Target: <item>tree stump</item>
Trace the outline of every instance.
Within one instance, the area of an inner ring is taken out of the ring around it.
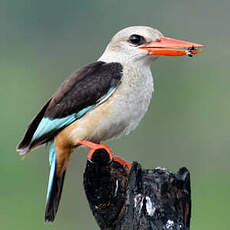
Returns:
[[[164,168],[158,167],[154,169],[143,169],[139,163],[134,162],[130,170],[115,158],[111,160],[106,149],[97,149],[93,154],[91,160],[88,159],[84,175],[84,189],[92,212],[101,230],[189,230],[191,214],[191,201],[190,174],[188,170],[184,167],[179,170],[176,174]]]

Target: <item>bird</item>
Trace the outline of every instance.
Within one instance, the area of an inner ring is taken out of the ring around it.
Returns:
[[[129,133],[136,128],[148,109],[154,88],[152,75],[150,67],[151,63],[160,56],[191,56],[201,52],[201,44],[178,40],[166,37],[158,30],[148,26],[131,26],[121,30],[114,35],[102,54],[98,60],[84,66],[72,74],[65,80],[57,91],[48,100],[35,117],[31,121],[21,141],[17,146],[17,150],[23,157],[27,156],[30,152],[44,144],[49,144],[49,156],[50,170],[46,201],[45,218],[45,222],[53,222],[57,213],[68,163],[74,150],[81,145],[75,140],[86,140],[98,145],[103,141]]]

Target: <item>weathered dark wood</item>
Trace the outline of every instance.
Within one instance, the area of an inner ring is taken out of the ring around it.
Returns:
[[[110,160],[105,149],[95,150],[93,159],[88,160],[84,175],[84,185],[85,191],[90,207],[97,222],[102,230],[189,230],[191,213],[191,203],[190,174],[186,168],[181,168],[176,174],[164,168],[159,167],[152,170],[143,170],[140,164],[134,162],[130,171],[127,171],[124,166],[115,160]]]

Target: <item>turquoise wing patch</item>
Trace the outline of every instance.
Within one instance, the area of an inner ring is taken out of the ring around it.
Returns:
[[[32,138],[32,142],[33,141],[37,139],[38,139],[45,134],[50,133],[48,132],[52,131],[56,129],[59,129],[69,125],[70,124],[76,120],[76,114],[73,114],[63,118],[59,118],[51,119],[47,117],[43,118],[40,123]]]
[[[89,106],[83,109],[77,113],[77,119],[81,118],[83,116],[88,112],[94,109],[95,107],[95,105],[91,105],[93,106]]]

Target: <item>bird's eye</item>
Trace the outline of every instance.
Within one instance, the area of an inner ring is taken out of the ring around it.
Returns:
[[[144,37],[141,36],[136,34],[134,34],[129,37],[129,42],[135,45],[140,45],[145,43],[145,41]]]

